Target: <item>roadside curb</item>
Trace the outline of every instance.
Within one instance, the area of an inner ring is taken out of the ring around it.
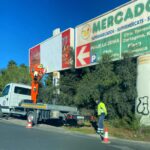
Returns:
[[[135,140],[125,139],[126,138],[121,139],[117,137],[109,136],[110,141],[111,140],[115,140],[119,141],[124,142],[137,143],[146,144],[150,145],[150,142],[146,141],[139,141]],[[99,138],[99,135],[93,134],[86,134],[89,136]]]

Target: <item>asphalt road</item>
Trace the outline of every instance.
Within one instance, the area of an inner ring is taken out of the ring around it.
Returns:
[[[12,122],[1,120],[0,121],[0,150],[101,150],[142,150],[150,150],[150,144],[137,142],[124,141],[116,139],[111,139],[111,143],[109,144],[102,144],[98,136],[89,136],[77,133],[70,132],[60,128],[47,126],[43,125],[36,127],[31,128],[33,129],[28,129],[22,124],[23,125],[12,124]]]

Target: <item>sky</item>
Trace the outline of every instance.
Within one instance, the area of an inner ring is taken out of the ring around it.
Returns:
[[[53,29],[59,28],[62,32],[70,27],[74,28],[79,25],[89,20],[98,16],[115,8],[131,0],[0,0],[0,69],[6,68],[10,60],[14,60],[18,65],[24,64],[28,66],[29,64],[29,55],[28,53],[30,48],[52,36]]]

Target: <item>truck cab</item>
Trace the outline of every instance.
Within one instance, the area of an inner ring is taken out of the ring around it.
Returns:
[[[0,105],[3,113],[9,113],[11,109],[13,109],[15,107],[19,106],[19,104],[20,104],[22,100],[26,99],[31,100],[31,87],[27,85],[14,83],[9,83],[11,84],[7,84],[2,92],[2,96],[0,98]]]

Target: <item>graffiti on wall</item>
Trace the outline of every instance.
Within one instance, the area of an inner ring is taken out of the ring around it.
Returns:
[[[137,109],[137,113],[144,115],[149,115],[150,114],[149,105],[149,97],[147,96],[143,96],[145,97],[139,97],[137,101],[138,101]]]

